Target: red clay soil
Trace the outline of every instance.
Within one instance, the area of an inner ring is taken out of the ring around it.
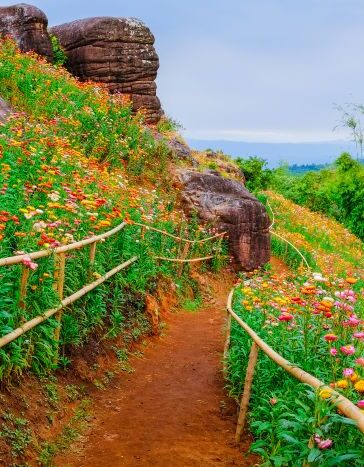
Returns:
[[[88,431],[73,447],[68,453],[59,456],[54,460],[57,467],[94,467],[149,466],[164,467],[251,466],[258,465],[256,456],[244,456],[250,441],[248,434],[239,447],[234,442],[236,407],[226,395],[221,370],[221,357],[224,339],[222,332],[225,314],[226,298],[234,279],[233,275],[223,275],[217,280],[208,279],[212,298],[207,306],[196,312],[182,312],[168,315],[166,335],[150,341],[143,358],[132,358],[131,363],[135,372],[129,375],[121,374],[113,387],[101,392],[96,396],[93,406],[93,418]]]

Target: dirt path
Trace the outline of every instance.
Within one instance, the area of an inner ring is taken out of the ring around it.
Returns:
[[[256,457],[243,457],[249,443],[248,438],[239,449],[234,442],[236,409],[224,392],[224,383],[221,373],[221,354],[224,340],[222,332],[226,298],[234,277],[225,275],[210,283],[213,299],[208,306],[194,313],[182,312],[170,315],[165,336],[151,341],[146,350],[144,357],[130,361],[136,372],[129,375],[120,374],[114,388],[99,392],[93,406],[93,419],[88,433],[74,447],[70,452],[56,459],[56,466],[89,467],[152,466],[160,467],[251,466],[256,465]]]

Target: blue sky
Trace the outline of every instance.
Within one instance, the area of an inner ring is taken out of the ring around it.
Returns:
[[[45,11],[52,25],[84,17],[97,16],[134,16],[144,20],[154,33],[161,64],[158,80],[158,92],[166,112],[184,126],[186,137],[203,139],[223,139],[268,142],[324,141],[340,139],[346,134],[339,131],[332,131],[341,116],[334,108],[334,103],[343,104],[347,102],[364,103],[364,64],[362,47],[364,42],[364,0],[358,0],[164,0],[34,0],[34,4]],[[2,2],[3,6],[14,2]]]

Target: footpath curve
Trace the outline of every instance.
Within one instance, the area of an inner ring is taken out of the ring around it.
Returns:
[[[243,457],[251,441],[246,435],[239,447],[234,442],[236,418],[236,405],[226,396],[221,369],[221,361],[224,337],[222,332],[226,296],[236,277],[232,274],[221,274],[218,280],[209,275],[208,284],[213,299],[197,312],[181,312],[167,317],[167,329],[165,335],[151,340],[142,358],[134,358],[131,362],[135,372],[128,375],[124,373],[118,376],[113,387],[98,393],[93,403],[93,418],[86,433],[68,452],[55,458],[55,466],[66,467],[172,466],[179,467],[246,466],[258,465],[256,456]]]

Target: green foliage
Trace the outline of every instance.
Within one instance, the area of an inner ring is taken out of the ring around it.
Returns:
[[[155,170],[154,166],[157,156],[163,170],[164,159],[169,151],[160,151],[164,144],[155,140],[151,132],[143,127],[141,115],[133,116],[130,103],[115,95],[110,95],[107,90],[95,85],[79,82],[64,69],[35,60],[31,55],[20,54],[12,40],[0,41],[0,85],[2,97],[18,110],[27,112],[29,119],[48,124],[51,128],[55,142],[59,137],[65,145],[66,141],[72,149],[80,151],[89,158],[94,157],[100,161],[106,161],[119,166],[121,160],[126,161],[132,175],[139,175],[147,171]]]
[[[347,153],[343,153],[336,161],[334,166],[314,172],[308,172],[301,176],[292,176],[286,167],[281,167],[273,171],[270,183],[272,188],[298,204],[306,206],[312,210],[321,212],[336,219],[347,227],[360,238],[364,240],[364,167]]]
[[[182,125],[170,117],[164,116],[162,116],[162,117],[157,124],[157,131],[162,134],[166,134],[174,132],[182,128]]]
[[[70,446],[80,435],[87,425],[87,421],[89,417],[89,412],[88,408],[91,400],[85,399],[81,401],[69,423],[65,426],[55,441],[51,443],[45,441],[41,446],[38,459],[39,465],[43,467],[51,467],[54,465],[53,458],[58,453],[66,451]]]
[[[267,168],[267,162],[263,159],[256,156],[252,156],[247,159],[239,158],[236,159],[236,162],[239,168],[244,174],[246,182],[246,186],[249,191],[256,193],[267,188],[270,180],[271,174],[271,170]]]
[[[54,61],[54,65],[57,66],[62,66],[66,64],[67,60],[68,59],[66,54],[57,37],[56,36],[51,34],[50,36],[52,47]]]
[[[291,269],[296,270],[302,267],[304,264],[301,255],[297,252],[298,251],[285,241],[277,237],[272,234],[271,243],[271,250],[273,255],[277,257],[282,259]],[[300,251],[312,269],[317,270],[319,269],[312,255],[305,249],[301,247]]]
[[[186,299],[182,304],[183,309],[189,312],[194,312],[198,310],[201,307],[202,303],[202,297],[200,296],[195,297],[197,298],[191,299]]]
[[[24,454],[27,448],[32,442],[32,434],[30,429],[28,426],[28,421],[24,419],[16,417],[15,415],[10,412],[6,412],[2,416],[3,421],[0,427],[0,437],[4,438],[11,447],[12,455],[15,457]]]

